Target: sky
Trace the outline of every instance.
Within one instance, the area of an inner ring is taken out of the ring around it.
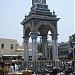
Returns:
[[[23,27],[20,23],[22,22],[25,17],[25,14],[28,15],[30,11],[30,9],[32,5],[32,4],[31,0],[0,0],[0,38],[12,39],[16,39],[20,45],[22,43],[23,39],[22,40],[23,34]],[[74,18],[75,15],[74,14],[75,9],[74,11],[75,4],[74,6],[75,0],[47,0],[47,4],[49,9],[50,9],[51,12],[53,12],[53,9],[55,11],[58,18],[60,18],[60,20],[58,22],[58,34],[59,34],[58,38],[58,42],[67,42],[69,39],[69,35],[70,37],[73,33],[74,35],[74,30],[75,28],[74,23],[75,25]]]

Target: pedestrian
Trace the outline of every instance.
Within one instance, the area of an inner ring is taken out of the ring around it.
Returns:
[[[0,63],[1,66],[0,71],[0,75],[4,75],[4,69],[5,63],[3,62]]]
[[[52,73],[52,75],[57,75],[58,72],[56,67],[54,67]]]
[[[4,75],[8,75],[9,67],[6,62],[4,69]]]
[[[15,64],[15,72],[19,71],[18,70],[18,66],[19,65]]]
[[[13,63],[12,62],[9,68],[9,72],[11,73],[14,73],[15,71],[15,64]]]

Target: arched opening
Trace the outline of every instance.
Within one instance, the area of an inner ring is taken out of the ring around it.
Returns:
[[[53,25],[50,24],[50,25],[44,25],[44,24],[39,25],[38,30],[40,32],[40,36],[41,36],[41,42],[42,42],[42,45],[41,45],[42,47],[41,47],[42,48],[41,51],[44,57],[48,59],[52,59],[53,58],[53,53],[55,51],[55,43],[57,45],[57,41],[56,41],[57,38],[56,37],[57,37],[57,31],[56,28]],[[54,51],[52,51],[52,47]],[[54,57],[55,60],[55,57]],[[57,59],[57,56],[56,59]],[[56,43],[55,42],[56,42]],[[57,49],[56,49],[57,50]]]
[[[30,27],[27,27],[24,33],[26,34],[23,36],[29,36],[29,35],[31,31]]]
[[[4,43],[2,43],[1,46],[2,49],[4,49]]]
[[[13,49],[13,44],[12,45],[11,43],[10,48]]]

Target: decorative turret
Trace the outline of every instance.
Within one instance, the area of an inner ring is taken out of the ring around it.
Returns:
[[[55,11],[53,9],[53,15],[55,15]]]
[[[56,17],[55,12],[53,9],[53,17]]]

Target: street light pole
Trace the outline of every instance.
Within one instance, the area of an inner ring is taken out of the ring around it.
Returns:
[[[73,49],[73,60],[74,58],[74,47]]]
[[[73,54],[73,60],[74,58],[74,48],[69,48],[72,50]]]
[[[74,52],[75,46],[73,46],[73,60],[74,58]]]
[[[73,50],[73,60],[74,58],[74,54],[75,42],[71,42],[71,43]]]

